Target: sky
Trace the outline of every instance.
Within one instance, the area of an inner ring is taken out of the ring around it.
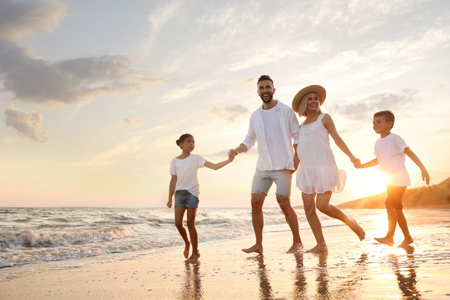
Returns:
[[[290,106],[296,93],[309,84],[321,84],[327,91],[327,98],[321,110],[331,115],[341,136],[354,154],[364,162],[374,158],[373,149],[377,137],[372,128],[372,116],[376,111],[390,109],[396,114],[396,121],[393,132],[399,134],[419,157],[431,174],[431,184],[437,184],[450,176],[450,54],[450,0],[421,0],[337,1],[333,0],[281,1],[117,0],[0,0],[0,206],[26,206],[159,207],[167,203],[170,159],[182,153],[175,143],[182,133],[192,133],[196,142],[195,153],[214,163],[225,160],[229,149],[237,147],[245,138],[251,113],[262,104],[256,90],[256,79],[264,73],[272,76],[276,90],[275,98]],[[250,187],[256,164],[257,150],[251,149],[220,170],[199,169],[200,207],[250,207]],[[357,170],[331,140],[332,147],[338,166],[348,174],[345,190],[331,198],[335,204],[383,192],[385,183],[376,168]],[[419,168],[408,159],[407,167],[412,179],[412,187],[423,186]],[[292,205],[301,205],[301,193],[293,182],[291,199]],[[276,207],[274,186],[266,199],[265,207]]]

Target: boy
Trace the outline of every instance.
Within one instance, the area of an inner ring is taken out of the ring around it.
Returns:
[[[410,184],[410,179],[405,166],[405,154],[419,167],[422,173],[422,179],[429,185],[430,177],[425,167],[413,151],[412,151],[401,137],[391,132],[395,121],[394,114],[390,111],[381,111],[374,114],[373,123],[373,127],[375,132],[380,135],[380,139],[376,140],[375,151],[376,158],[364,164],[354,164],[358,168],[365,168],[380,165],[380,171],[387,174],[389,178],[387,189],[387,197],[385,202],[388,218],[388,230],[386,236],[382,238],[375,238],[376,241],[392,246],[394,245],[394,235],[397,222],[404,235],[404,240],[398,247],[404,247],[413,243],[402,208],[402,198],[406,189]]]

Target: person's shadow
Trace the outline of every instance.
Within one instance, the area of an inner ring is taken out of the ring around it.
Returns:
[[[194,300],[202,299],[203,295],[203,289],[201,283],[200,262],[194,264],[188,263],[185,264],[185,271],[186,269],[184,284],[181,290],[181,293],[179,299],[182,300]]]
[[[259,289],[260,299],[266,300],[270,299],[274,299],[274,296],[267,270],[266,271],[266,266],[264,262],[264,254],[260,254],[254,257],[250,257],[247,259],[253,259],[257,261],[258,265],[258,269]]]
[[[397,282],[400,290],[404,299],[422,299],[421,292],[417,289],[417,285],[416,264],[414,258],[414,249],[410,244],[404,248],[407,254],[406,256],[398,256],[394,254],[389,255],[390,264],[397,278]]]

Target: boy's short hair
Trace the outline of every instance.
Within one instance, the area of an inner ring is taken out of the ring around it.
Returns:
[[[272,79],[271,79],[269,75],[261,75],[258,80],[257,83],[258,85],[260,81],[268,80],[272,82],[272,86],[274,84]]]
[[[375,112],[374,117],[380,117],[380,116],[384,118],[386,122],[392,121],[392,123],[393,123],[391,128],[392,128],[395,122],[395,117],[391,110],[385,110],[383,111]]]

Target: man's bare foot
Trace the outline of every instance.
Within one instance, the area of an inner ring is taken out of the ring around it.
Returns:
[[[251,253],[255,252],[261,254],[263,253],[263,246],[261,245],[255,244],[255,245],[251,247],[246,249],[242,249],[242,251],[247,253]]]
[[[394,244],[394,240],[391,238],[383,237],[385,238],[374,238],[377,242],[385,244],[389,246],[393,246]]]
[[[314,253],[319,254],[325,252],[329,251],[328,250],[327,245],[324,243],[320,243],[322,244],[319,244],[314,247],[313,248],[306,251],[308,253]]]
[[[188,258],[189,256],[190,244],[189,242],[185,244],[185,249],[183,253],[185,258]]]
[[[357,235],[360,240],[361,241],[365,239],[365,232],[361,226],[357,223],[355,219],[351,219],[354,224],[350,227]]]
[[[399,246],[398,244],[398,247],[403,248],[404,248],[410,244],[413,243],[413,240],[411,236],[407,237],[405,237],[403,241]]]
[[[299,252],[303,250],[303,245],[301,243],[295,242],[287,252],[288,253],[295,253]]]
[[[189,257],[190,258],[185,261],[188,263],[197,263],[200,257],[200,253],[198,252],[196,253],[191,253],[193,254]]]

